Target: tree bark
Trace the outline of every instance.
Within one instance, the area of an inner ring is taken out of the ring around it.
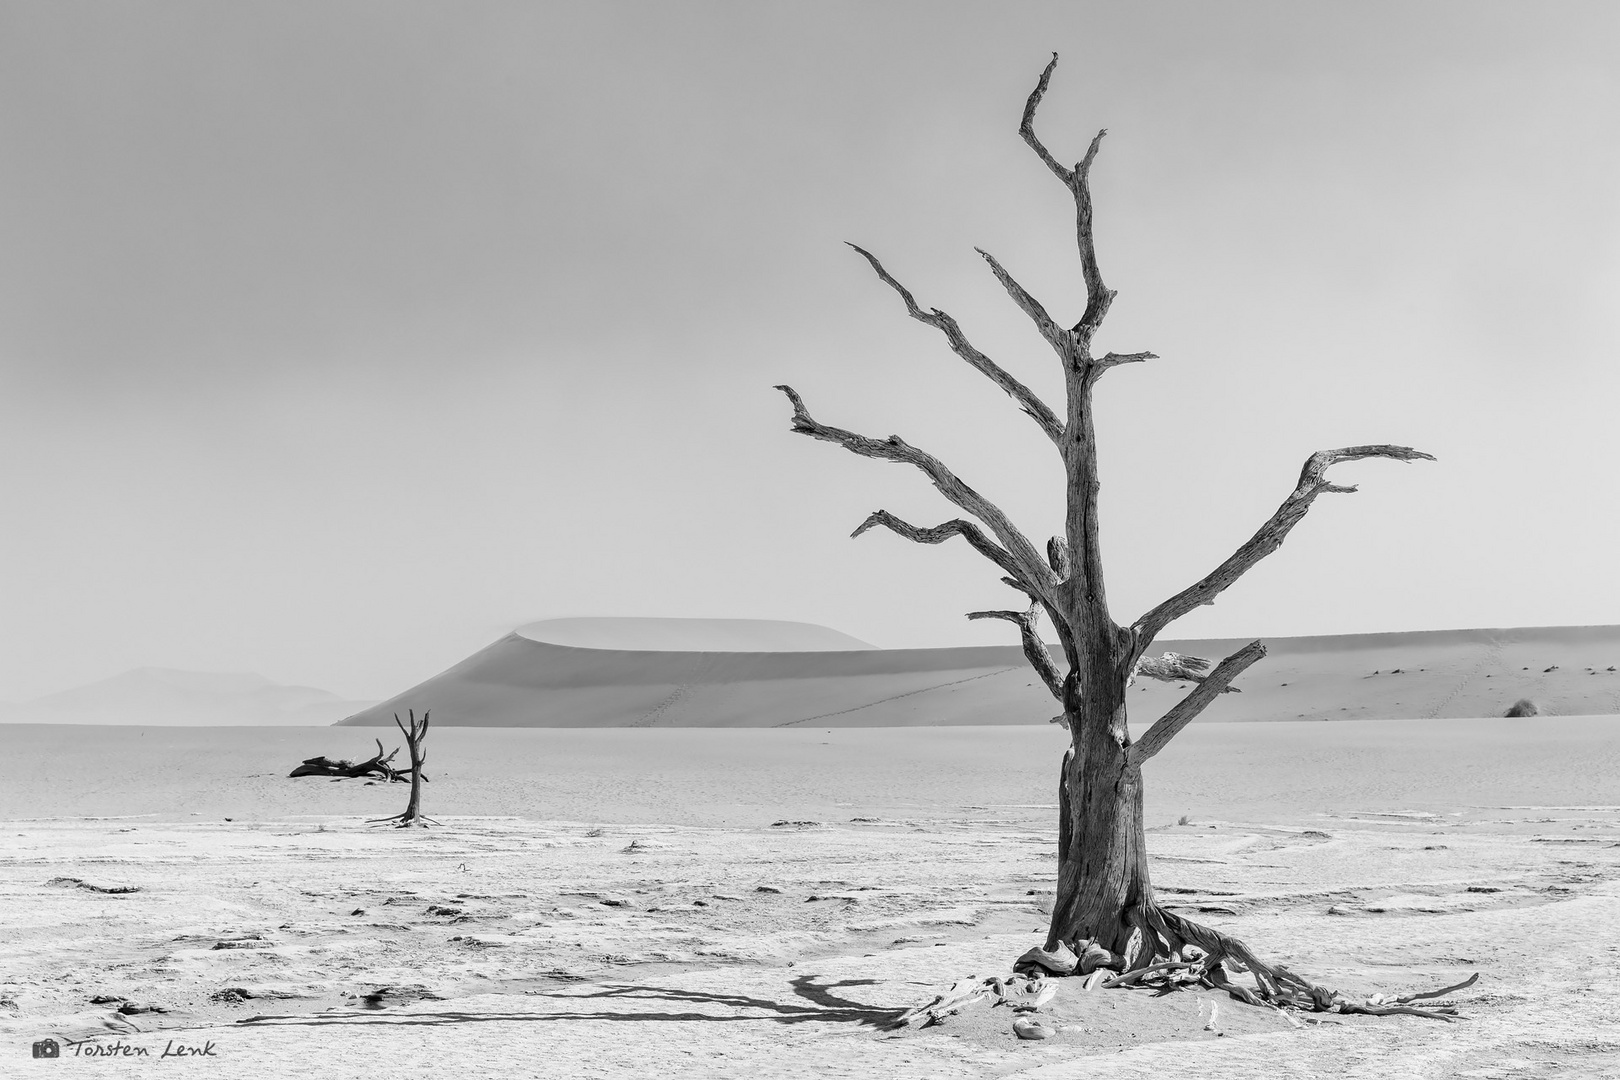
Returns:
[[[1071,731],[1077,732],[1075,748],[1065,755],[1060,772],[1060,811],[1057,899],[1052,913],[1046,948],[1090,939],[1120,957],[1126,954],[1132,930],[1129,913],[1151,901],[1152,893],[1144,835],[1141,772],[1111,739],[1086,736],[1097,728],[1081,719],[1078,724],[1071,719]]]

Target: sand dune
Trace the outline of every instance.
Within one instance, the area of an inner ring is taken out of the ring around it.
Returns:
[[[351,725],[391,724],[393,712],[430,709],[440,724],[478,726],[595,727],[850,727],[1043,724],[1054,714],[1054,702],[1032,676],[1017,645],[923,650],[832,649],[844,636],[822,628],[755,622],[731,626],[724,620],[564,620],[522,628],[420,685],[342,721]],[[1256,721],[1500,716],[1518,698],[1533,698],[1546,714],[1575,715],[1620,713],[1620,626],[1467,630],[1266,639],[1270,655],[1238,681],[1243,694],[1226,696],[1205,712],[1205,720]],[[1185,687],[1142,680],[1131,694],[1137,723],[1151,722],[1185,692]],[[1244,639],[1162,641],[1154,647],[1219,659],[1245,644]],[[815,650],[758,647],[769,641],[825,641]],[[746,650],[715,645],[754,645]]]
[[[318,688],[277,684],[258,674],[183,671],[163,668],[139,668],[101,681],[23,703],[0,705],[0,722],[108,725],[241,725],[248,726],[329,724],[371,703],[348,700]]]
[[[518,628],[514,633],[532,640],[570,647],[638,651],[737,652],[800,652],[870,650],[875,646],[835,630],[815,624],[777,620],[615,617],[611,618],[567,618],[538,621]]]

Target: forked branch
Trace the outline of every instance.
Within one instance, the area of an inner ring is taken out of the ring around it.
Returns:
[[[851,247],[865,258],[882,281],[893,289],[902,299],[911,318],[940,330],[945,337],[953,352],[987,377],[1015,400],[1023,411],[1035,420],[1049,439],[1061,447],[1064,427],[1053,411],[1027,386],[969,343],[954,318],[937,308],[924,310],[916,301],[912,293],[887,272],[878,259],[863,247],[850,243]]]
[[[777,385],[791,402],[794,410],[792,425],[796,432],[839,445],[860,456],[912,465],[922,471],[946,499],[982,522],[999,541],[1012,563],[1009,572],[1031,586],[1043,598],[1049,596],[1056,583],[1054,574],[1036,550],[1000,509],[961,480],[936,458],[894,436],[884,440],[876,440],[849,431],[820,424],[809,415],[799,395],[790,386]]]
[[[1328,467],[1338,462],[1378,457],[1400,461],[1435,460],[1432,455],[1407,447],[1380,444],[1358,446],[1316,452],[1306,461],[1297,486],[1268,521],[1240,548],[1206,577],[1147,612],[1134,625],[1136,654],[1140,655],[1167,625],[1202,605],[1213,603],[1215,598],[1261,560],[1278,549],[1289,532],[1303,519],[1316,497],[1324,492],[1353,493],[1358,489],[1353,485],[1339,485],[1328,482],[1324,474]]]
[[[1139,766],[1157,753],[1192,720],[1229,687],[1232,680],[1267,653],[1263,642],[1255,641],[1225,659],[1196,686],[1191,692],[1153,724],[1143,736],[1128,749],[1128,756],[1131,763]]]
[[[1018,133],[1054,174],[1070,189],[1076,204],[1076,222],[1077,240],[1087,292],[1087,303],[1084,314],[1073,330],[1087,348],[1093,334],[1104,318],[1116,293],[1105,287],[1096,258],[1092,221],[1093,214],[1089,180],[1089,170],[1097,154],[1107,129],[1101,130],[1092,140],[1082,160],[1072,170],[1060,165],[1035,134],[1033,125],[1036,111],[1048,87],[1059,56],[1055,52],[1026,103]]]
[[[999,619],[1013,622],[1018,625],[1024,654],[1029,663],[1040,676],[1050,692],[1059,702],[1063,701],[1063,678],[1051,657],[1046,645],[1039,637],[1038,629],[1040,605],[1033,602],[1027,611],[992,610],[969,612],[967,618],[971,620]]]

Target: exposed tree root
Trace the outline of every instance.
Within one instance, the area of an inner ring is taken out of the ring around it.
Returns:
[[[402,813],[379,819],[368,819],[367,824],[372,825],[390,825],[401,828],[417,826],[443,826],[441,823],[422,814],[418,813],[412,816],[403,811]]]
[[[1304,1011],[1377,1015],[1406,1014],[1448,1021],[1462,1018],[1453,1004],[1417,1006],[1412,1002],[1432,1000],[1469,987],[1477,981],[1478,973],[1458,984],[1433,991],[1402,996],[1374,995],[1359,1002],[1336,990],[1310,982],[1281,965],[1265,963],[1237,939],[1151,904],[1132,910],[1128,919],[1139,932],[1133,939],[1136,948],[1124,974],[1101,984],[1105,987],[1147,984],[1170,988],[1196,986],[1225,990],[1232,998],[1258,1007],[1292,1008]],[[1252,989],[1231,981],[1231,973],[1248,973],[1256,983]]]
[[[1436,990],[1399,996],[1378,994],[1359,1001],[1337,991],[1310,982],[1279,964],[1265,964],[1241,941],[1150,904],[1133,910],[1127,918],[1137,930],[1125,955],[1115,954],[1091,941],[1061,942],[1053,949],[1031,948],[1014,963],[1014,976],[965,979],[898,1018],[893,1027],[931,1027],[975,1004],[1013,1005],[1017,1014],[1036,1012],[1058,992],[1052,977],[1085,976],[1084,990],[1149,986],[1159,992],[1198,988],[1223,990],[1234,999],[1252,1006],[1277,1010],[1293,1024],[1300,1026],[1288,1010],[1321,1013],[1417,1016],[1451,1022],[1462,1018],[1455,1004],[1434,1001],[1476,984],[1477,972],[1461,983]],[[1233,981],[1233,973],[1247,973],[1254,981],[1253,988]]]

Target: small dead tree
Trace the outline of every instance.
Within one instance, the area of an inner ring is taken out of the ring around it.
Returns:
[[[1117,293],[1105,286],[1094,244],[1089,173],[1106,131],[1099,131],[1075,166],[1060,164],[1034,132],[1034,118],[1058,60],[1055,53],[1026,102],[1018,134],[1073,196],[1085,299],[1079,321],[1065,327],[989,253],[979,250],[990,271],[1056,354],[1065,378],[1067,406],[1061,416],[1018,379],[971,344],[954,318],[937,308],[924,308],[872,253],[852,244],[882,282],[897,294],[910,317],[940,332],[953,352],[1010,396],[1053,444],[1066,471],[1066,530],[1039,550],[1000,509],[934,456],[894,436],[879,440],[819,422],[791,386],[778,386],[792,404],[792,430],[866,457],[915,467],[965,515],[927,528],[911,524],[882,509],[872,513],[851,535],[881,527],[913,542],[935,545],[959,537],[1000,569],[1004,581],[1028,601],[1021,610],[973,612],[968,618],[999,618],[1017,625],[1025,657],[1059,704],[1071,738],[1059,775],[1058,886],[1046,946],[1024,959],[1059,975],[1111,967],[1139,983],[1149,973],[1175,972],[1177,980],[1227,988],[1242,1000],[1324,1009],[1347,1001],[1253,955],[1243,943],[1158,906],[1151,886],[1143,825],[1142,767],[1267,650],[1254,641],[1210,669],[1207,661],[1170,654],[1153,660],[1145,653],[1166,626],[1215,598],[1279,546],[1319,495],[1357,490],[1326,479],[1331,465],[1363,459],[1433,460],[1430,455],[1402,445],[1365,445],[1318,451],[1306,460],[1295,488],[1252,537],[1209,574],[1125,625],[1115,623],[1106,602],[1098,523],[1098,461],[1092,395],[1097,381],[1117,367],[1157,359],[1152,352],[1094,354],[1092,342]],[[1196,681],[1192,690],[1137,738],[1127,726],[1127,688],[1136,674]],[[1044,613],[1061,644],[1061,659],[1053,658],[1037,630]],[[1228,969],[1253,973],[1254,991],[1229,982]]]
[[[381,819],[373,819],[370,824],[392,824],[398,827],[434,825],[441,824],[423,815],[420,808],[421,796],[421,786],[427,779],[423,772],[425,761],[424,742],[428,732],[430,711],[425,711],[419,722],[414,715],[414,710],[408,710],[409,727],[394,713],[394,720],[406,738],[411,765],[409,772],[411,786],[407,806],[400,814]]]

